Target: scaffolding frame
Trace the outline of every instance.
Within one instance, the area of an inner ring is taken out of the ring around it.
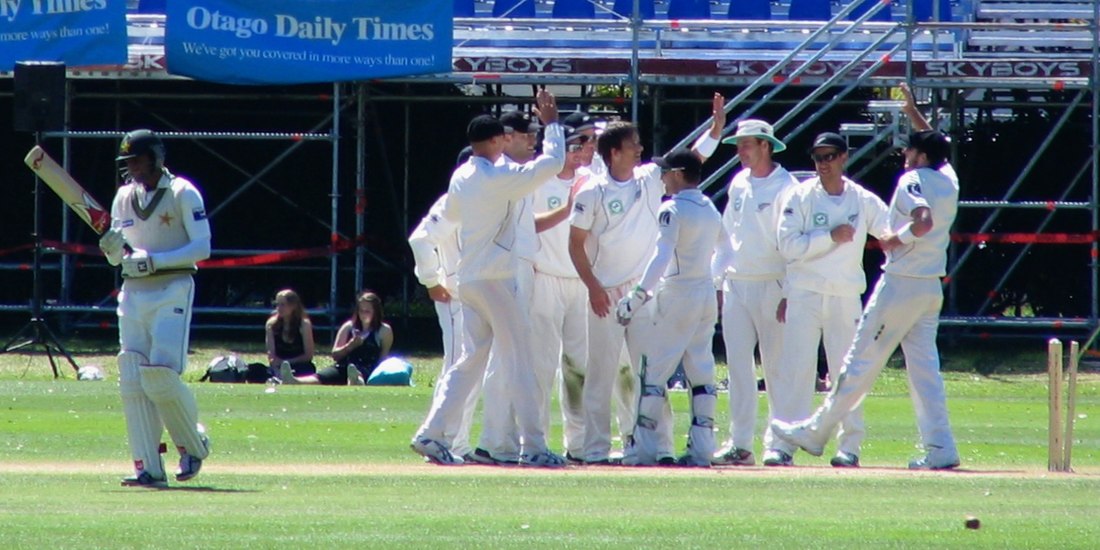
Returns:
[[[664,89],[679,86],[745,86],[726,106],[727,113],[741,106],[756,89],[769,88],[764,97],[738,113],[745,117],[788,86],[817,86],[776,123],[777,130],[798,119],[799,124],[784,134],[785,140],[797,136],[854,89],[898,80],[896,75],[881,76],[880,68],[904,54],[904,77],[913,87],[932,90],[932,108],[938,111],[943,95],[949,99],[949,122],[955,129],[964,124],[962,113],[981,102],[967,102],[966,92],[992,88],[1050,90],[1051,79],[1030,75],[916,74],[916,62],[967,60],[966,37],[1001,29],[1016,30],[1020,24],[971,22],[951,23],[871,22],[867,20],[885,4],[876,4],[854,22],[845,19],[857,3],[852,1],[827,23],[787,21],[643,21],[639,17],[587,20],[456,18],[454,73],[390,80],[410,90],[422,83],[476,85],[614,85],[631,87],[629,115],[635,120],[643,108],[651,108],[655,122],[661,121]],[[1028,31],[1089,33],[1091,48],[1089,60],[1070,54],[1019,53],[1011,57],[986,53],[981,59],[1015,59],[1075,63],[1089,67],[1087,73],[1059,78],[1056,85],[1077,92],[1058,122],[1005,193],[998,199],[960,201],[960,209],[988,209],[983,231],[1008,209],[1046,208],[1050,211],[1034,231],[1043,231],[1057,211],[1090,210],[1090,232],[1100,231],[1100,171],[1095,160],[1100,152],[1097,65],[1100,54],[1100,6],[1095,2],[1093,18],[1086,23],[1026,25]],[[206,140],[291,140],[286,152],[252,174],[223,155],[219,158],[247,180],[231,199],[253,186],[272,188],[262,177],[304,141],[324,141],[332,144],[331,207],[328,224],[334,235],[348,238],[339,232],[341,122],[353,108],[356,126],[355,193],[360,196],[367,188],[366,136],[367,110],[372,103],[401,102],[404,120],[403,139],[408,151],[412,106],[424,101],[469,101],[496,105],[525,103],[526,97],[416,97],[370,93],[370,82],[332,85],[331,114],[306,133],[201,132],[178,128],[163,135],[168,139]],[[1050,202],[1013,201],[1014,191],[1029,177],[1037,161],[1075,110],[1091,109],[1091,153],[1072,180]],[[1087,318],[1007,318],[988,315],[989,299],[971,314],[960,314],[957,307],[958,276],[975,250],[973,243],[960,252],[956,244],[950,250],[944,325],[991,328],[1092,329],[1098,326],[1097,242],[1090,244],[1090,308]],[[559,73],[510,70],[508,60],[528,43],[543,44],[551,30],[580,29],[579,43],[604,41],[610,49],[589,51],[539,45],[540,59],[624,59],[627,70]],[[695,76],[647,70],[646,61],[716,61],[750,55],[770,62],[763,74],[702,74]],[[72,78],[174,79],[156,66],[143,71],[144,61],[163,47],[144,43],[130,48],[139,70],[129,66],[112,70],[69,71]],[[803,39],[792,51],[721,51],[722,46],[743,36],[775,35],[777,30]],[[76,268],[68,258],[57,265],[62,272],[62,304],[43,306],[46,311],[97,313],[113,311],[102,304],[78,305],[66,301]],[[339,255],[330,253],[327,266],[330,287],[327,308],[310,312],[337,321]],[[884,158],[872,148],[898,131],[896,126],[872,135],[870,143],[853,151],[853,159],[870,158],[860,174]],[[123,133],[73,130],[46,134],[64,140],[66,168],[72,139],[117,139]],[[359,245],[353,254],[354,286],[362,288],[364,267],[372,258],[368,248]],[[409,157],[406,153],[402,166],[403,229],[409,229]],[[265,308],[196,308],[196,314],[253,315],[269,311]],[[707,178],[704,188],[724,179],[736,164],[735,157]],[[1024,247],[992,290],[1002,287],[1032,247]],[[821,60],[837,64],[829,74],[799,78]],[[1066,200],[1087,176],[1090,185],[1088,202]],[[131,27],[164,25],[158,16],[130,16]],[[463,60],[505,60],[500,71],[471,66]],[[484,37],[501,31],[512,45],[492,46]],[[611,103],[622,106],[621,100],[578,97],[570,103]],[[693,40],[716,47],[677,48],[675,44]],[[356,236],[363,235],[366,219],[357,214],[354,225]],[[205,324],[196,320],[195,328],[242,328],[238,325]],[[404,274],[403,303],[409,304],[410,277]],[[63,218],[62,239],[70,239],[68,213]],[[842,91],[818,103],[817,97],[842,85]],[[259,250],[218,250],[217,254],[249,254]],[[0,304],[0,311],[25,310],[27,306]],[[202,94],[181,94],[180,99],[195,99]],[[679,145],[698,135],[709,121]],[[617,46],[631,44],[625,55]]]

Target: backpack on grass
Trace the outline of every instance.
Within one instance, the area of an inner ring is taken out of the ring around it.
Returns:
[[[267,365],[260,363],[247,364],[236,355],[216,356],[210,363],[206,371],[199,380],[220,383],[265,383],[270,376]]]

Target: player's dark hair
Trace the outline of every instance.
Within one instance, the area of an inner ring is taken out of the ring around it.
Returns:
[[[610,167],[612,159],[612,151],[615,149],[621,149],[623,142],[638,135],[638,131],[636,126],[629,122],[621,121],[617,121],[609,124],[597,140],[597,150],[604,162]]]
[[[384,318],[384,308],[382,300],[377,294],[369,290],[364,290],[358,294],[351,313],[351,320],[355,329],[360,331],[364,330],[358,311],[359,304],[364,303],[370,303],[375,313],[370,320],[369,332],[373,333],[381,328]]]

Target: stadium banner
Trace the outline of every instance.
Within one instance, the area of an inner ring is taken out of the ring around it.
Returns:
[[[0,0],[0,71],[12,71],[18,61],[45,61],[62,62],[69,66],[82,66],[100,64],[125,63],[127,59],[127,39],[126,2],[111,0],[85,0],[77,2],[18,0]]]
[[[344,81],[451,72],[453,39],[453,0],[423,0],[400,2],[383,0],[168,0],[166,29],[167,72],[200,80],[231,84],[288,84]]]

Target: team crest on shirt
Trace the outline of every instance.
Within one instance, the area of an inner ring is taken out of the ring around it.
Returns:
[[[624,208],[622,201],[618,199],[616,199],[609,202],[608,209],[611,214],[623,214]]]
[[[548,200],[548,205],[549,209],[555,209],[561,206],[562,202],[560,197],[550,197]]]
[[[576,202],[574,205],[574,211],[578,213],[584,213],[585,208],[584,204],[580,203],[581,202]]]
[[[743,200],[741,197],[737,197],[734,201],[733,206],[735,212],[740,212],[742,208],[743,204]]]
[[[918,182],[908,184],[907,191],[910,195],[921,197],[922,195],[922,190],[920,185]]]
[[[194,221],[201,221],[206,219],[207,217],[205,210],[202,208],[195,208],[192,212],[193,217]]]
[[[827,214],[823,213],[815,213],[812,218],[812,222],[815,227],[823,227],[828,225],[828,218]]]

